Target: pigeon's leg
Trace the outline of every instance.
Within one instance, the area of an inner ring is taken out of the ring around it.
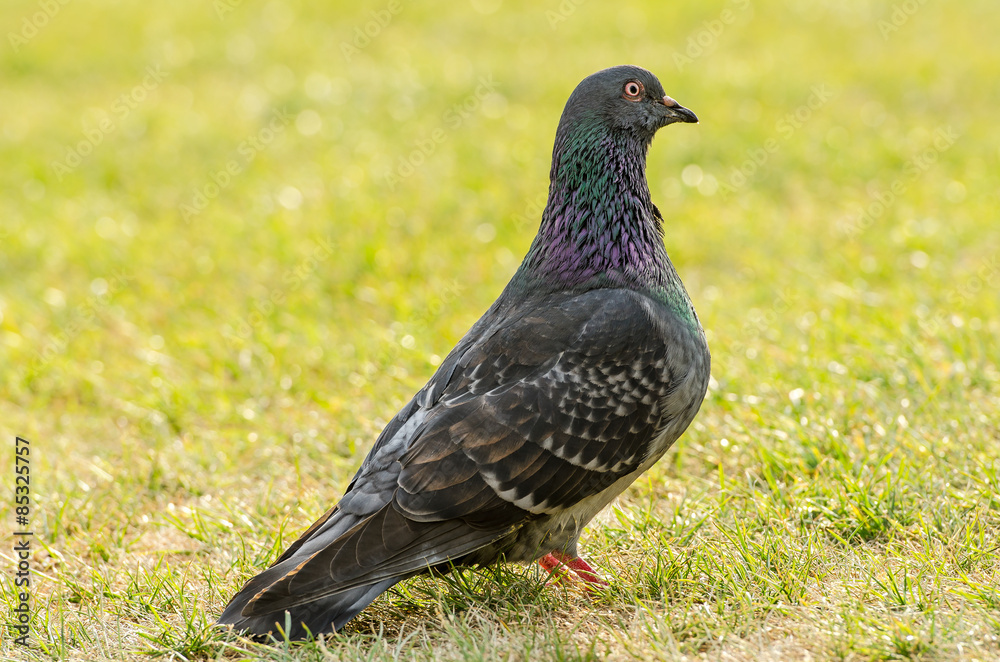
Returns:
[[[572,556],[560,551],[556,551],[543,556],[539,561],[540,566],[559,580],[566,575],[555,575],[559,566],[564,566],[573,572],[577,577],[586,582],[589,588],[593,585],[606,586],[607,582],[600,577],[588,563],[581,558]]]
[[[591,584],[602,586],[607,586],[608,582],[599,576],[593,568],[583,559],[579,557],[575,557],[571,558],[567,556],[568,561],[564,561],[569,568],[581,579]]]
[[[550,574],[560,563],[551,552],[542,557],[538,561],[539,565]]]
[[[562,579],[566,576],[566,573],[560,569],[562,563],[553,553],[549,553],[538,560],[539,565],[547,572],[551,575],[554,580],[558,581]]]

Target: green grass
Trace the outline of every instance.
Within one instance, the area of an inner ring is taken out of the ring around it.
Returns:
[[[25,43],[11,43],[43,5],[11,1],[0,6],[5,43],[0,50],[0,436],[0,473],[12,495],[14,435],[31,439],[34,647],[26,652],[2,629],[3,659],[528,660],[653,659],[1000,660],[1000,241],[996,112],[1000,98],[994,3],[777,2],[605,4],[480,0],[431,6],[407,2],[349,63],[341,46],[389,3],[226,2],[97,2],[65,4]],[[531,241],[546,188],[552,136],[565,99],[579,80],[602,67],[631,62],[650,68],[702,124],[667,128],[653,142],[648,171],[653,198],[666,217],[666,242],[710,336],[714,379],[699,418],[670,454],[585,533],[581,547],[612,584],[596,599],[563,586],[544,587],[537,568],[501,567],[403,583],[325,644],[263,646],[219,634],[208,628],[231,595],[337,498],[378,433],[500,291]],[[15,607],[13,554],[5,545],[0,602]],[[13,498],[3,497],[0,521],[13,528]],[[192,215],[198,190],[210,198]]]

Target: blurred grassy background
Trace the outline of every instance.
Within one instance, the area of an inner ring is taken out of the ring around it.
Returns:
[[[55,656],[124,657],[149,647],[190,656],[224,654],[202,630],[237,586],[277,551],[274,538],[299,532],[338,496],[381,428],[499,293],[530,243],[544,202],[552,138],[565,99],[584,75],[628,62],[649,68],[702,123],[666,129],[654,141],[647,170],[653,197],[666,218],[666,245],[695,302],[713,348],[713,384],[699,419],[662,467],[630,492],[608,529],[587,534],[594,561],[625,587],[599,608],[570,595],[570,607],[525,597],[563,627],[540,641],[520,597],[483,610],[449,584],[428,600],[404,593],[378,603],[384,626],[417,638],[365,638],[365,620],[338,655],[433,648],[443,657],[595,656],[859,658],[999,656],[997,526],[1000,297],[1000,147],[995,126],[1000,74],[995,3],[737,0],[711,3],[471,2],[306,3],[293,0],[149,3],[47,1],[0,4],[5,43],[0,50],[0,433],[31,439],[34,500],[36,636],[43,652]],[[775,564],[751,565],[774,556],[787,560],[790,578],[774,580]],[[899,570],[906,576],[900,599],[888,587]],[[11,476],[11,454],[1,453],[0,474]],[[16,653],[4,632],[3,654]]]

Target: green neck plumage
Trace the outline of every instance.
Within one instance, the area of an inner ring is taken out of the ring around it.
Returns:
[[[554,149],[548,200],[537,235],[515,278],[531,289],[569,290],[620,287],[642,291],[663,302],[683,317],[694,315],[689,299],[664,249],[661,220],[651,200],[645,176],[645,161],[649,143],[627,134],[617,136],[603,126],[597,118],[579,118],[575,125],[567,130],[561,125]]]

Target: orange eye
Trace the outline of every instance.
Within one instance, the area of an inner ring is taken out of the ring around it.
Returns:
[[[637,101],[641,99],[641,96],[644,91],[643,85],[638,81],[630,81],[625,84],[624,88],[623,97],[630,101]]]

